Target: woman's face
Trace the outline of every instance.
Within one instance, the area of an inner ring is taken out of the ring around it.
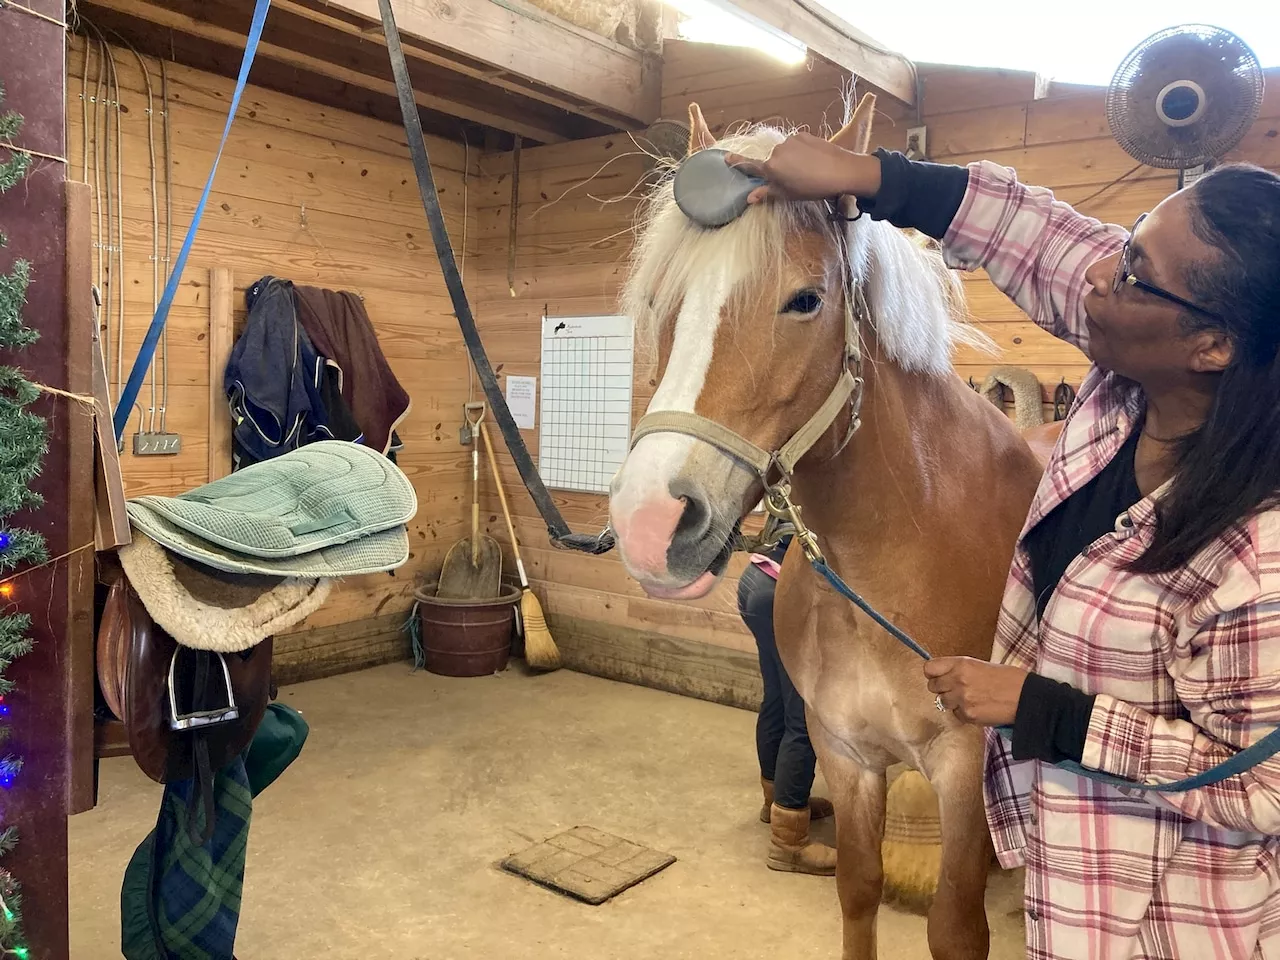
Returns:
[[[1181,319],[1186,309],[1154,293],[1126,283],[1114,290],[1122,252],[1093,263],[1086,272],[1087,289],[1084,302],[1090,339],[1090,357],[1098,365],[1149,387],[1176,385],[1200,374],[1220,372],[1230,359],[1230,347],[1224,336],[1215,331],[1186,332]],[[1197,301],[1185,279],[1198,265],[1212,265],[1220,254],[1196,237],[1191,227],[1189,190],[1168,197],[1143,219],[1131,237],[1128,270],[1137,279],[1190,302]]]

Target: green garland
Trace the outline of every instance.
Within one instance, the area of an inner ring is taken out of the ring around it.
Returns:
[[[13,690],[13,681],[4,675],[13,661],[31,650],[30,615],[16,612],[15,585],[4,578],[20,566],[44,563],[48,560],[44,537],[31,530],[7,527],[6,521],[12,514],[39,506],[44,500],[28,486],[38,476],[47,445],[45,420],[26,409],[39,397],[39,390],[15,367],[0,364],[0,700]],[[32,274],[29,261],[18,259],[8,274],[0,273],[0,351],[17,351],[36,341],[38,333],[23,325],[21,313]],[[0,958],[13,957],[25,960],[29,953],[22,928],[20,883],[6,870],[0,867]],[[21,181],[30,167],[30,155],[4,147],[10,145],[23,124],[20,114],[0,111],[0,155],[7,153],[10,158],[0,163],[0,195]],[[0,789],[9,787],[22,769],[22,759],[0,748]],[[12,850],[18,840],[16,827],[0,825],[0,858]],[[8,708],[0,702],[0,745],[8,738],[9,728],[2,722]],[[0,248],[7,242],[0,231]],[[0,84],[0,104],[5,92]]]

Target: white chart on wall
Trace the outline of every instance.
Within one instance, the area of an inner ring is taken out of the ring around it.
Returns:
[[[633,325],[626,316],[592,316],[588,317],[543,317],[541,348],[541,392],[539,450],[539,471],[548,488],[607,494],[610,482],[627,455],[631,426],[633,358]]]

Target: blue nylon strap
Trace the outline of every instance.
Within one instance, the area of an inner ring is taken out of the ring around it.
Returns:
[[[1196,775],[1165,784],[1144,784],[1100,771],[1088,769],[1073,761],[1066,760],[1058,762],[1054,766],[1094,781],[1124,789],[1165,793],[1183,793],[1217,783],[1246,771],[1280,753],[1280,726],[1262,738],[1224,761]],[[863,598],[853,590],[823,561],[810,561],[813,568],[840,594],[855,604],[896,639],[925,660],[932,659],[930,654],[916,641],[881,615]],[[1013,733],[1011,725],[994,728],[1001,737],[1011,742]]]
[[[1244,772],[1280,753],[1280,726],[1261,739],[1236,753],[1224,761],[1196,775],[1163,784],[1144,784],[1103,772],[1086,768],[1073,761],[1065,760],[1054,764],[1059,768],[1095,781],[1125,789],[1166,793],[1182,793],[1221,782],[1226,779]],[[1002,726],[994,729],[1006,740],[1012,740],[1012,727]]]
[[[191,248],[209,197],[220,159],[242,96],[270,6],[271,0],[256,0],[254,15],[248,35],[237,82],[222,136],[211,170],[162,296],[121,395],[114,416],[114,430],[117,443],[121,440],[165,324]]]
[[[932,659],[931,655],[911,637],[876,611],[867,601],[854,591],[823,561],[810,561],[813,567],[840,594],[855,604],[896,639],[926,661]]]

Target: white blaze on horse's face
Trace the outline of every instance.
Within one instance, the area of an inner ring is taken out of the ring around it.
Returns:
[[[706,594],[714,585],[728,557],[728,535],[737,516],[718,517],[714,503],[721,499],[705,489],[709,481],[719,488],[731,484],[745,492],[753,477],[724,455],[692,437],[674,433],[653,433],[639,440],[611,484],[610,521],[617,534],[620,553],[628,572],[652,595],[672,599],[692,598]],[[732,264],[716,264],[686,294],[676,317],[666,369],[647,410],[694,412],[711,366],[716,338],[727,303],[740,277]]]

